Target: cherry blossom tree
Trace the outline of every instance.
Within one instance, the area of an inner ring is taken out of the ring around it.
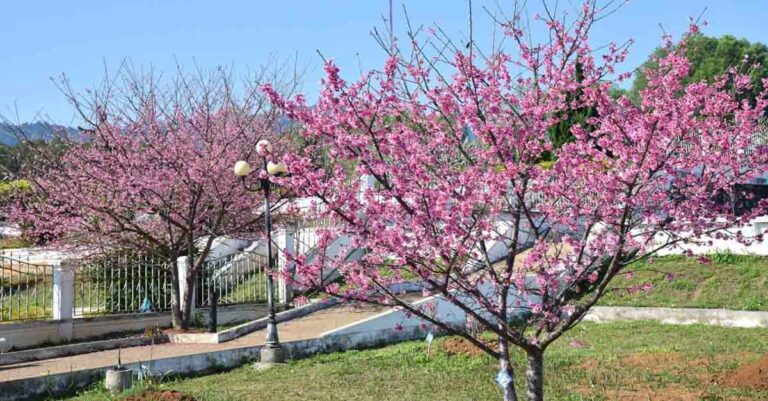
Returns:
[[[569,16],[550,13],[527,20],[518,15],[501,22],[508,47],[482,52],[471,36],[467,45],[454,43],[439,30],[411,30],[407,49],[386,45],[389,56],[382,70],[368,72],[355,82],[345,82],[333,61],[325,62],[325,75],[317,103],[310,105],[304,96],[285,97],[266,85],[265,90],[288,117],[302,124],[306,148],[283,155],[291,176],[277,180],[298,194],[316,199],[315,217],[329,219],[333,224],[321,234],[320,249],[342,235],[351,238],[349,247],[366,250],[359,260],[340,257],[296,257],[295,284],[320,290],[343,299],[399,306],[411,316],[466,339],[499,361],[498,379],[505,401],[518,399],[510,355],[514,347],[526,355],[527,399],[543,400],[543,362],[545,349],[578,323],[609,289],[614,278],[629,271],[634,262],[704,235],[731,236],[746,242],[745,236],[722,229],[745,223],[765,209],[761,206],[737,217],[727,201],[740,197],[737,187],[766,172],[767,151],[758,142],[767,97],[761,92],[754,104],[739,101],[739,92],[751,90],[750,76],[733,69],[715,81],[683,85],[691,67],[682,50],[697,25],[678,41],[663,37],[666,52],[656,69],[644,71],[649,80],[636,105],[625,97],[612,99],[609,89],[631,75],[616,72],[628,52],[625,45],[611,44],[594,48],[589,39],[590,28],[610,10],[590,0]],[[424,296],[435,295],[462,311],[470,320],[499,339],[496,347],[482,341],[478,334],[434,312],[429,303],[415,307],[396,288],[407,280],[422,283]],[[573,138],[558,147],[553,146],[550,130],[574,114],[595,110],[569,128]],[[325,281],[324,270],[338,268],[345,285]],[[527,32],[544,32],[540,41]],[[553,162],[542,162],[551,153]]]
[[[129,249],[135,252],[150,253],[165,258],[172,277],[172,306],[174,327],[186,329],[190,321],[191,303],[197,275],[209,254],[215,237],[225,235],[259,235],[263,210],[251,211],[252,206],[261,204],[260,195],[243,191],[231,168],[237,160],[255,157],[255,143],[274,132],[278,115],[258,87],[269,76],[266,69],[253,78],[256,83],[238,91],[228,70],[190,74],[180,72],[171,80],[164,80],[152,74],[137,72],[126,64],[117,75],[108,77],[102,87],[82,93],[75,92],[64,78],[60,86],[84,123],[78,135],[58,138],[67,144],[64,154],[53,155],[41,148],[24,171],[36,196],[18,207],[14,216],[30,236],[63,246],[76,246],[88,253],[102,253]],[[178,258],[187,255],[186,292],[180,294]]]

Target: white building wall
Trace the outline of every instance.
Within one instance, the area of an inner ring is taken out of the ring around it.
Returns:
[[[678,246],[667,248],[659,252],[659,255],[678,255],[682,254],[686,251],[690,251],[696,255],[703,255],[717,253],[728,253],[740,255],[751,255],[768,256],[768,238],[764,241],[759,242],[755,240],[756,236],[761,235],[768,237],[768,216],[762,216],[753,220],[749,223],[743,226],[739,226],[728,229],[729,233],[734,234],[740,230],[743,236],[752,243],[747,245],[733,239],[718,239],[711,235],[700,237],[689,243],[681,244]],[[667,236],[657,235],[657,243],[662,244],[667,240]]]

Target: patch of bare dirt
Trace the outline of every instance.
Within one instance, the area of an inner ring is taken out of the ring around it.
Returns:
[[[741,366],[728,374],[725,378],[723,382],[724,385],[732,387],[738,387],[764,390],[768,390],[768,353],[755,362]]]
[[[604,369],[620,371],[646,370],[650,372],[657,373],[670,370],[674,373],[685,371],[690,375],[692,370],[706,369],[707,363],[704,359],[686,358],[678,353],[633,353],[608,363],[589,358],[580,365],[580,369],[589,370]],[[653,383],[647,383],[637,378],[632,379],[635,375],[628,375],[627,380],[620,383],[611,383],[607,382],[600,385],[602,394],[611,400],[642,401],[654,400],[661,401],[696,401],[705,395],[702,389],[693,390],[679,384],[671,383],[663,387],[654,386]],[[595,390],[580,385],[576,391],[582,394],[588,394]],[[707,377],[703,375],[700,379],[706,381]]]
[[[657,352],[655,353],[635,353],[626,355],[614,361],[609,363],[610,367],[618,369],[632,368],[633,369],[644,369],[653,373],[659,373],[665,371],[674,373],[677,372],[684,372],[689,375],[694,371],[701,371],[703,374],[711,364],[736,359],[750,358],[753,354],[749,352],[741,352],[729,355],[717,355],[711,358],[692,358],[676,352],[661,353]],[[583,362],[580,366],[585,369],[589,369],[596,368],[601,362],[591,358]]]
[[[442,342],[441,349],[449,355],[464,355],[474,357],[485,355],[485,352],[479,348],[473,343],[462,337],[454,337]],[[498,348],[498,340],[481,340],[485,345],[495,350]],[[588,345],[574,338],[569,345],[574,348],[581,348]]]
[[[485,352],[479,348],[473,343],[461,337],[457,337],[455,338],[451,338],[442,342],[441,349],[449,355],[463,355],[473,357],[478,357],[486,354]],[[496,349],[498,345],[497,341],[484,340],[483,343],[491,348]]]
[[[693,368],[706,368],[708,361],[698,358],[687,358],[678,353],[633,353],[622,358],[618,361],[618,365],[627,367],[645,369],[652,372],[657,373],[667,370],[680,371],[689,371]]]
[[[183,393],[176,391],[148,391],[141,394],[132,396],[122,399],[122,401],[197,401],[197,399]]]
[[[639,375],[630,374],[619,383],[605,382],[597,385],[601,388],[601,393],[609,399],[636,401],[658,400],[663,401],[682,401],[697,400],[707,396],[707,386],[712,385],[724,384],[732,386],[736,385],[736,376],[748,383],[759,383],[766,387],[746,386],[761,389],[768,389],[768,356],[763,357],[762,371],[754,366],[750,365],[743,367],[746,371],[741,374],[729,376],[725,384],[711,375],[710,366],[728,360],[749,358],[752,354],[747,352],[725,355],[719,355],[709,358],[692,358],[680,353],[672,352],[658,353],[635,353],[626,355],[610,362],[601,362],[592,358],[585,360],[579,367],[586,370],[604,369],[629,372],[640,370],[659,374],[663,372],[671,374],[695,378],[701,385],[696,388],[689,388],[677,383],[669,383],[663,387],[659,387],[641,380]],[[595,390],[584,386],[579,386],[575,390],[582,394],[588,394]]]

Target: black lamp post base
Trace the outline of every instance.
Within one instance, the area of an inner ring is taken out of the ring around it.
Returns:
[[[281,363],[285,362],[285,355],[284,350],[280,344],[273,345],[267,344],[262,347],[260,353],[260,364],[272,364]]]

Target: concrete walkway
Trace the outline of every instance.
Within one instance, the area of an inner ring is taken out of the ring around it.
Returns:
[[[280,341],[290,341],[314,338],[323,333],[369,317],[387,310],[388,308],[365,305],[348,305],[338,305],[297,319],[278,324]],[[15,380],[90,369],[114,366],[117,362],[118,350],[110,350],[85,354],[17,364],[0,366],[0,383]],[[196,354],[261,345],[265,342],[265,330],[259,330],[234,340],[219,344],[176,344],[170,343],[121,349],[121,359],[124,364],[154,360],[171,357]]]

